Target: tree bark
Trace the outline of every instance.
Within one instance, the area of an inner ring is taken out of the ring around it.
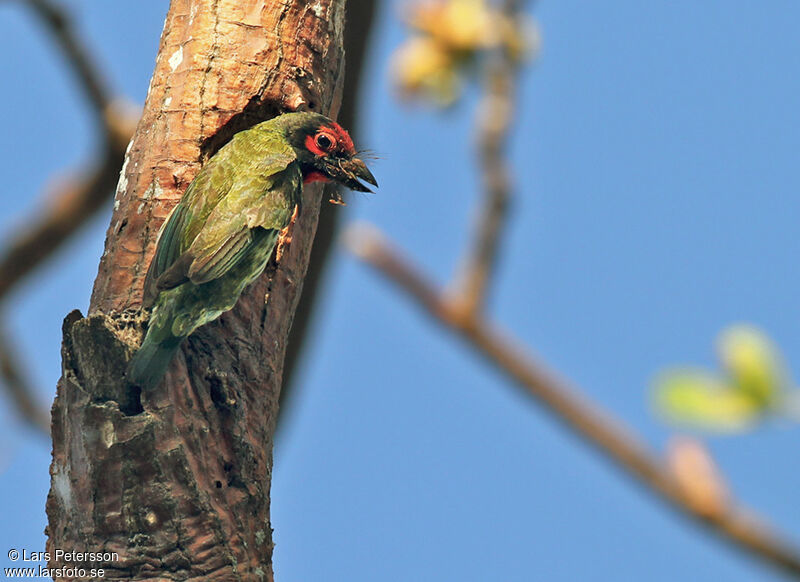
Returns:
[[[193,334],[185,343],[158,390],[139,395],[125,384],[123,372],[142,335],[141,289],[160,226],[204,162],[235,133],[283,111],[308,109],[334,115],[339,107],[343,69],[344,0],[173,0],[166,20],[144,113],[126,155],[88,318],[74,312],[65,319],[62,372],[53,409],[51,487],[47,503],[50,568],[67,565],[56,559],[56,549],[86,552],[116,552],[118,559],[72,559],[68,566],[105,569],[105,579],[230,580],[272,580],[272,541],[269,513],[272,442],[287,338],[307,266],[321,201],[320,188],[305,188],[302,212],[279,245],[276,262],[244,294],[235,309]]]

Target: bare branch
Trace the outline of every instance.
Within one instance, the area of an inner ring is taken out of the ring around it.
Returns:
[[[511,193],[511,182],[504,154],[505,147],[509,137],[514,108],[514,96],[517,74],[516,58],[505,48],[501,46],[494,51],[485,67],[485,94],[479,106],[477,125],[478,154],[484,188],[484,195],[474,239],[464,259],[460,281],[456,291],[460,307],[467,313],[475,315],[483,309],[488,291],[489,283],[495,270],[502,231],[506,220]],[[509,0],[503,4],[503,13],[512,23],[518,11],[517,2]]]
[[[138,115],[126,101],[111,99],[102,76],[73,28],[66,12],[48,0],[27,0],[26,2],[56,41],[64,54],[68,64],[74,71],[97,119],[102,132],[102,147],[97,160],[86,170],[76,173],[77,177],[65,180],[47,202],[47,207],[36,212],[35,217],[25,222],[29,227],[15,235],[0,254],[0,299],[4,298],[12,287],[32,271],[51,254],[98,210],[114,189],[122,164],[126,146],[133,134]]]
[[[37,210],[32,218],[26,221],[26,228],[13,237],[4,250],[0,251],[0,299],[4,298],[11,289],[51,255],[100,208],[114,190],[123,161],[125,146],[132,135],[135,125],[135,116],[120,113],[110,117],[110,125],[113,129],[114,139],[95,165],[74,178],[64,180],[47,199],[45,207]]]
[[[18,356],[6,331],[4,322],[0,321],[0,374],[9,397],[24,421],[45,436],[49,436],[50,428],[50,418],[49,411],[40,403],[35,400],[34,391],[26,373],[22,369]]]
[[[753,511],[730,500],[720,504],[717,510],[700,509],[658,456],[647,448],[636,436],[621,427],[617,421],[581,396],[573,387],[527,353],[506,333],[483,318],[469,315],[432,285],[372,227],[349,230],[347,241],[352,252],[369,264],[413,299],[433,318],[469,344],[484,358],[541,404],[576,434],[651,492],[685,515],[753,555],[795,577],[800,578],[800,556],[797,549],[778,537]]]
[[[98,119],[99,124],[104,128],[107,140],[112,140],[113,136],[112,128],[107,124],[105,114],[112,102],[111,98],[102,76],[90,57],[90,53],[81,41],[73,28],[68,14],[59,6],[47,0],[28,0],[26,2],[37,15],[58,44],[75,74]]]
[[[26,221],[29,226],[12,237],[6,248],[0,252],[0,300],[4,299],[11,289],[51,255],[100,208],[113,190],[122,165],[126,145],[132,136],[138,114],[133,114],[127,102],[111,100],[99,71],[91,60],[90,55],[73,29],[66,13],[58,6],[46,0],[27,0],[27,4],[35,13],[59,45],[69,65],[74,71],[96,117],[102,134],[101,152],[93,165],[73,178],[63,181],[46,203],[46,207],[37,211],[34,217]],[[9,339],[0,328],[0,368],[10,399],[23,419],[46,434],[50,431],[49,412],[35,402],[32,388],[20,368]]]

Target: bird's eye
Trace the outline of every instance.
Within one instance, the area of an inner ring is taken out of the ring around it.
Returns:
[[[323,133],[320,133],[316,135],[315,141],[317,146],[322,150],[327,151],[331,149],[333,145],[333,140],[327,135]]]

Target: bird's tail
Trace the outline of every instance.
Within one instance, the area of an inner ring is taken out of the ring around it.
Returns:
[[[153,333],[148,333],[140,348],[128,364],[127,378],[130,383],[140,387],[145,390],[156,387],[165,373],[177,350],[180,345],[182,339],[173,336],[161,341],[156,340]]]

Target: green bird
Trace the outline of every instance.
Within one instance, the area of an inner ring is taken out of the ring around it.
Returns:
[[[319,113],[286,113],[237,134],[208,161],[187,189],[161,229],[155,253],[145,279],[143,305],[152,309],[147,331],[141,347],[131,360],[127,374],[128,382],[146,389],[158,384],[182,341],[198,328],[233,308],[245,288],[262,274],[272,254],[281,231],[288,226],[300,205],[303,184],[316,181],[333,181],[357,191],[372,192],[360,180],[376,186],[377,181],[357,154],[349,134],[337,123]]]

